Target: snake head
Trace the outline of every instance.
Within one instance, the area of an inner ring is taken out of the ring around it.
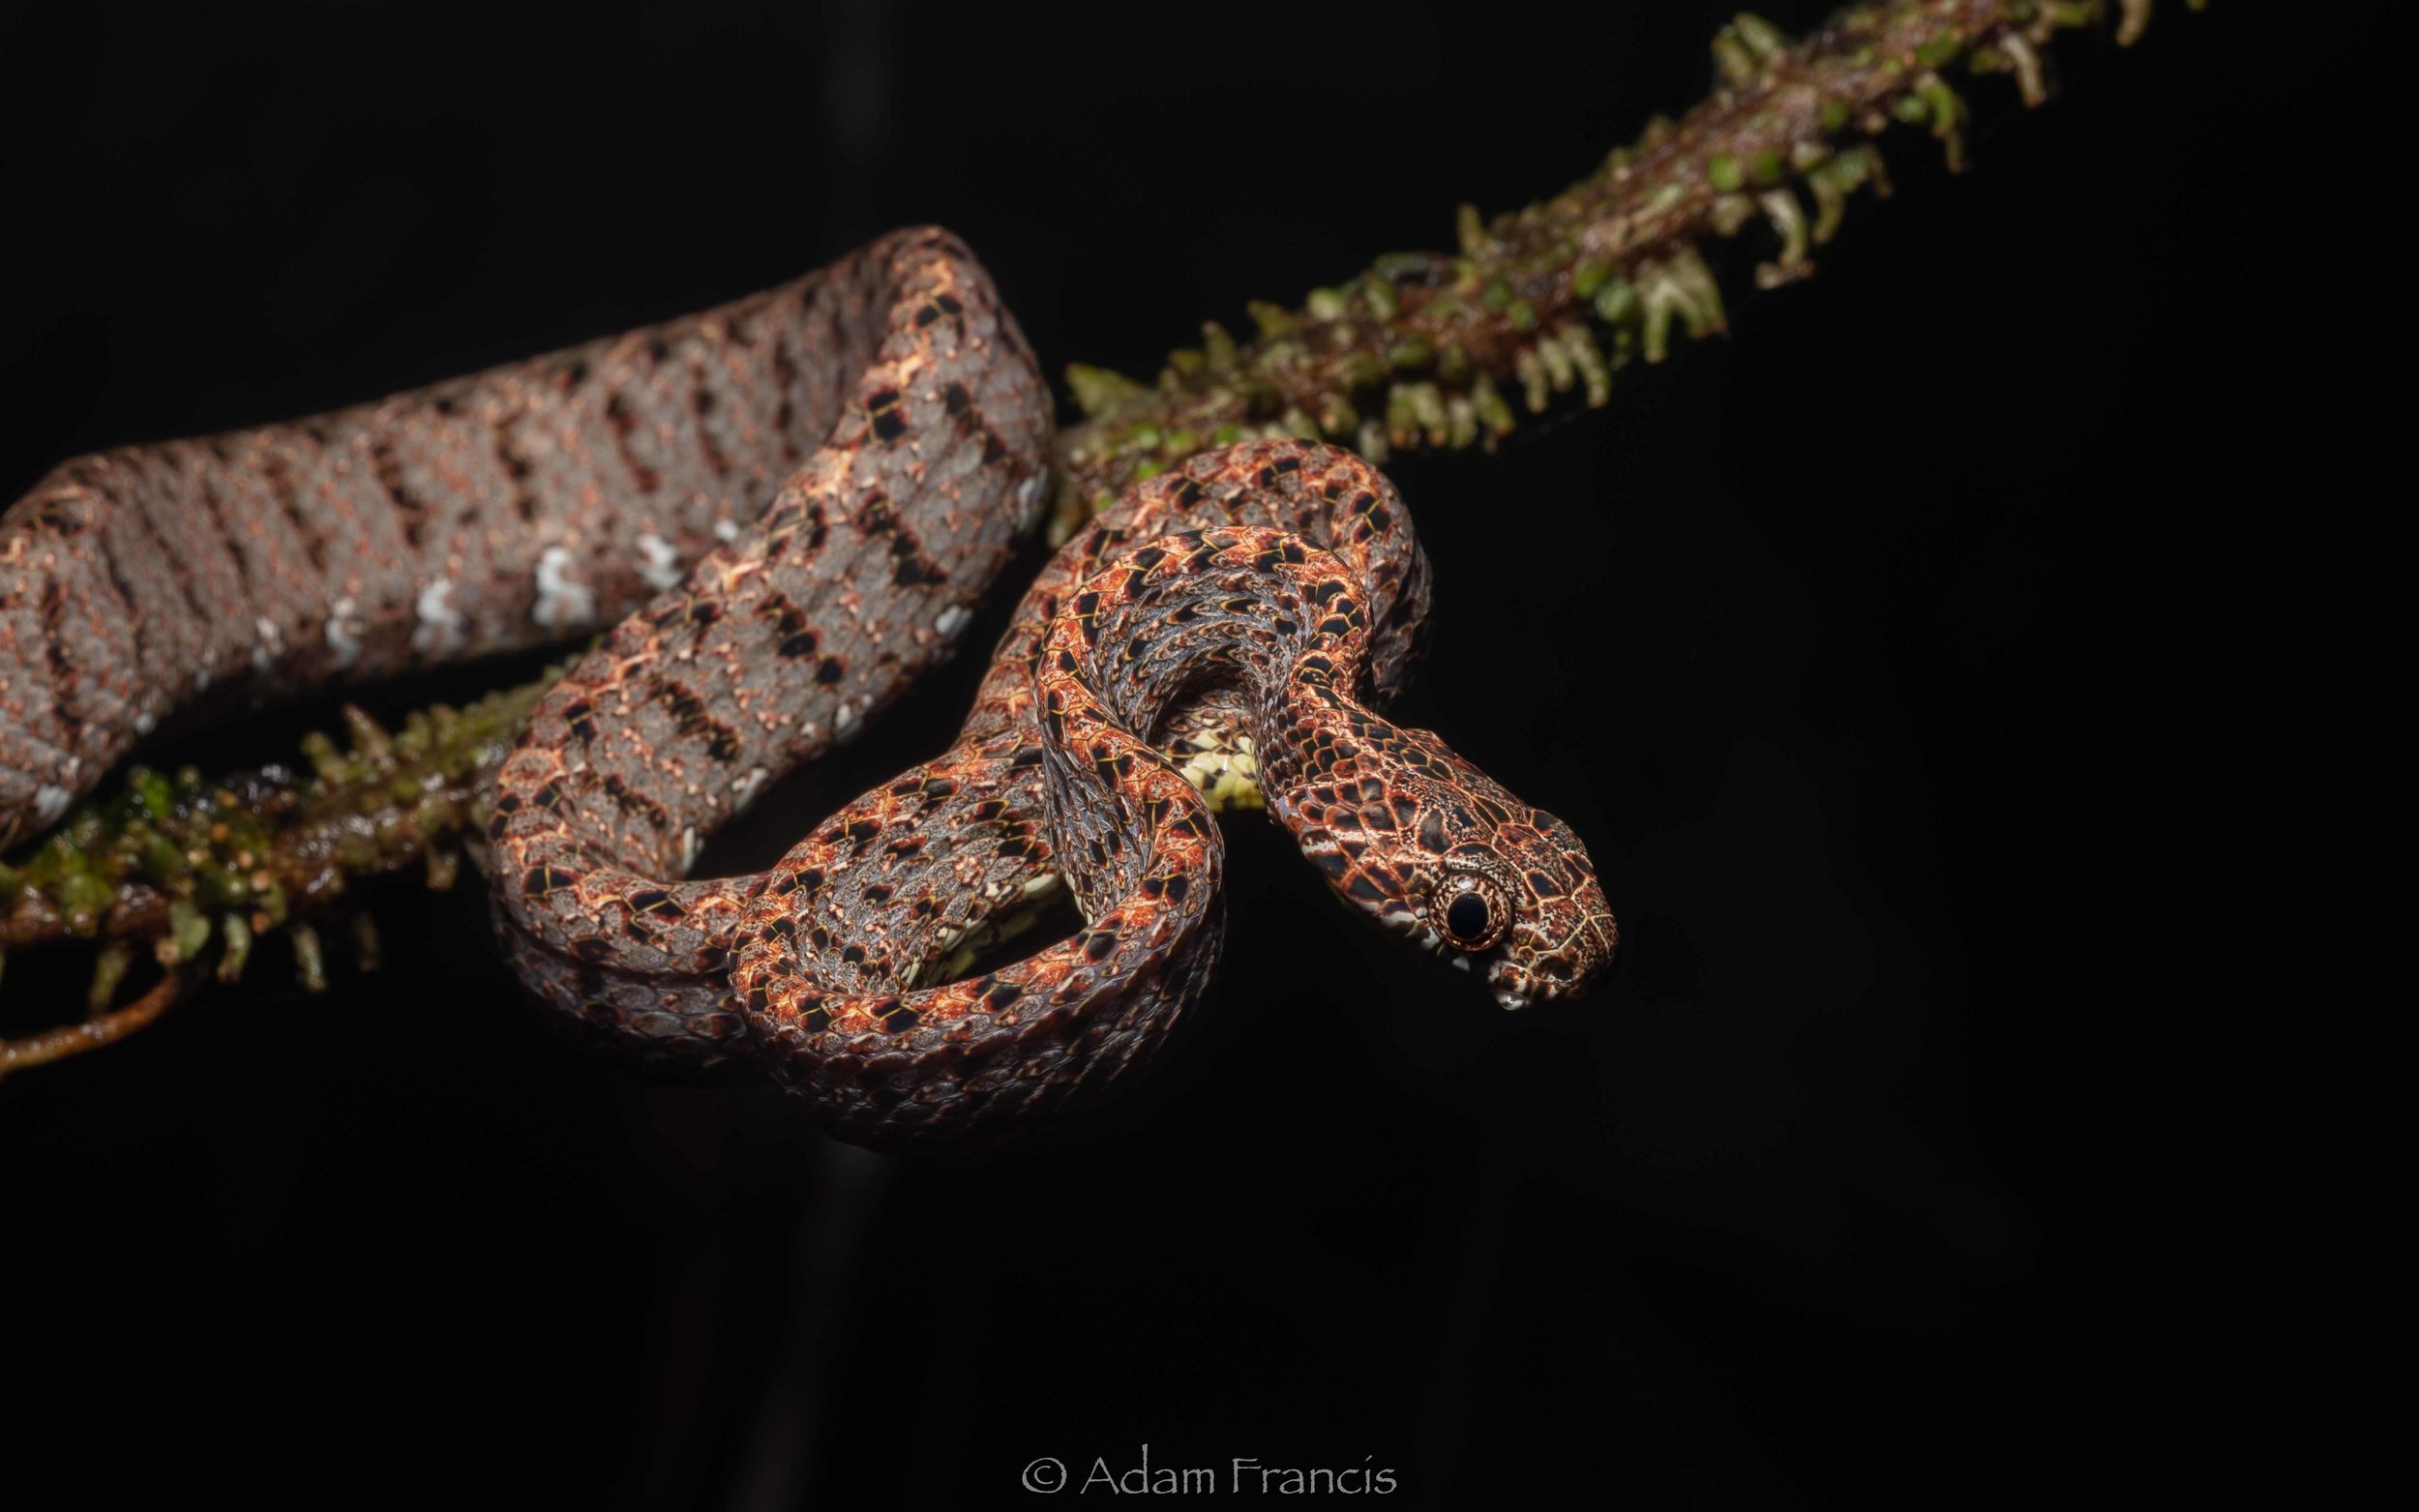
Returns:
[[[1389,729],[1382,740],[1361,726],[1357,778],[1315,785],[1278,814],[1339,895],[1386,928],[1469,970],[1480,970],[1506,1010],[1586,992],[1609,969],[1618,943],[1617,926],[1583,845],[1567,823],[1521,801],[1425,730]]]

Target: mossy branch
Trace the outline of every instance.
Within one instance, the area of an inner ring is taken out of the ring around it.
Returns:
[[[1961,168],[1968,105],[1951,79],[2007,74],[2027,105],[2046,97],[2042,49],[2063,32],[2101,24],[2101,5],[2016,0],[1929,0],[1852,7],[1796,44],[1756,15],[1741,15],[1713,44],[1721,80],[1714,95],[1676,122],[1657,118],[1635,144],[1615,150],[1598,172],[1556,196],[1488,222],[1464,205],[1454,251],[1388,254],[1350,281],[1312,290],[1299,306],[1248,305],[1257,333],[1243,341],[1210,321],[1199,345],[1174,351],[1153,384],[1077,365],[1066,375],[1087,420],[1059,435],[1054,537],[1060,538],[1129,486],[1206,447],[1284,433],[1351,445],[1374,461],[1408,447],[1491,448],[1518,420],[1576,388],[1592,406],[1607,402],[1614,374],[1633,361],[1661,362],[1677,334],[1699,337],[1725,329],[1724,296],[1704,256],[1708,244],[1762,222],[1773,229],[1776,253],[1753,271],[1754,286],[1767,289],[1810,274],[1809,249],[1832,240],[1855,191],[1887,188],[1876,137],[1894,125],[1925,128],[1943,142],[1951,169]],[[2131,42],[2149,21],[2149,0],[2123,5],[2118,39]]]
[[[315,926],[340,909],[353,881],[422,864],[432,887],[448,887],[458,870],[462,838],[484,823],[484,793],[550,676],[458,709],[442,705],[412,712],[394,733],[356,708],[344,709],[345,745],[316,731],[303,743],[309,771],[271,767],[213,782],[190,767],[171,776],[137,766],[129,770],[119,793],[79,805],[62,826],[12,863],[0,863],[0,964],[11,949],[79,941],[98,946],[82,1026],[0,1043],[0,1075],[98,1047],[157,1017],[194,978],[200,959],[215,951],[217,976],[231,983],[244,973],[256,939],[276,932],[287,939],[301,985],[314,991],[324,985],[323,950]],[[109,1011],[128,973],[144,955],[163,968],[164,980],[128,1010]],[[353,913],[357,951],[373,961],[376,942],[367,913]]]
[[[1898,0],[1848,8],[1801,43],[1744,14],[1714,40],[1719,81],[1712,96],[1675,122],[1658,118],[1592,176],[1556,196],[1488,222],[1463,206],[1454,251],[1394,253],[1291,308],[1253,302],[1248,341],[1208,322],[1199,345],[1175,350],[1152,384],[1077,364],[1066,376],[1085,420],[1057,437],[1055,540],[1134,483],[1209,448],[1277,433],[1330,439],[1382,462],[1394,448],[1490,448],[1519,421],[1574,390],[1600,406],[1624,366],[1663,360],[1674,339],[1724,330],[1725,297],[1705,256],[1711,245],[1759,223],[1772,228],[1773,255],[1752,271],[1760,289],[1805,278],[1858,190],[1887,188],[1876,138],[1895,126],[1928,130],[1958,168],[1969,107],[1952,79],[2005,74],[2028,106],[2046,98],[2044,48],[2063,33],[2105,25],[2108,8],[2095,0]],[[463,839],[483,822],[481,794],[548,678],[467,706],[415,712],[394,735],[348,708],[346,748],[322,735],[306,742],[309,771],[271,768],[222,781],[131,769],[119,794],[80,804],[48,839],[0,868],[0,951],[70,941],[98,946],[84,1023],[0,1044],[0,1075],[116,1040],[171,1005],[214,949],[219,979],[236,980],[263,934],[284,934],[306,988],[324,983],[317,924],[338,911],[352,882],[420,863],[435,887],[451,883]],[[130,1006],[111,1010],[130,969],[145,955],[164,974]],[[2149,22],[2151,0],[2120,0],[2116,40],[2133,43]],[[365,914],[353,913],[363,952],[375,950]]]

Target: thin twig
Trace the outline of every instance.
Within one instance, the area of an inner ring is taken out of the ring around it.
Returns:
[[[155,985],[133,1002],[79,1023],[14,1038],[0,1038],[0,1077],[75,1056],[115,1042],[151,1023],[181,998],[190,979],[182,971],[170,970]]]

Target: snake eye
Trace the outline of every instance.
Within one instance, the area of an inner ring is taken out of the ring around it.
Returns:
[[[1452,876],[1439,892],[1434,905],[1435,921],[1448,941],[1458,950],[1474,953],[1489,948],[1500,939],[1508,925],[1510,911],[1500,888],[1485,876],[1465,874]]]

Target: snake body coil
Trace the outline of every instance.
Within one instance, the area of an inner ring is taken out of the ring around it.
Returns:
[[[486,837],[499,928],[516,967],[564,1025],[630,1059],[693,1072],[759,1060],[834,1132],[868,1144],[942,1144],[1018,1126],[1137,1062],[1200,994],[1216,958],[1221,843],[1208,805],[1166,752],[1255,752],[1267,803],[1345,900],[1421,946],[1478,963],[1507,1007],[1583,990],[1611,957],[1613,924],[1577,840],[1428,736],[1373,713],[1409,669],[1427,601],[1427,571],[1392,486],[1349,453],[1287,440],[1230,448],[1140,485],[1067,543],[1024,597],[956,746],[836,814],[765,875],[686,880],[700,842],[782,774],[844,739],[947,651],[1040,502],[1050,408],[1031,357],[978,265],[943,231],[897,232],[816,276],[717,311],[315,420],[71,460],[0,521],[0,841],[45,822],[137,737],[197,696],[243,683],[281,691],[565,637],[655,593],[546,695],[495,781]],[[996,971],[941,982],[953,949],[1063,878],[1087,919],[1076,935]]]

